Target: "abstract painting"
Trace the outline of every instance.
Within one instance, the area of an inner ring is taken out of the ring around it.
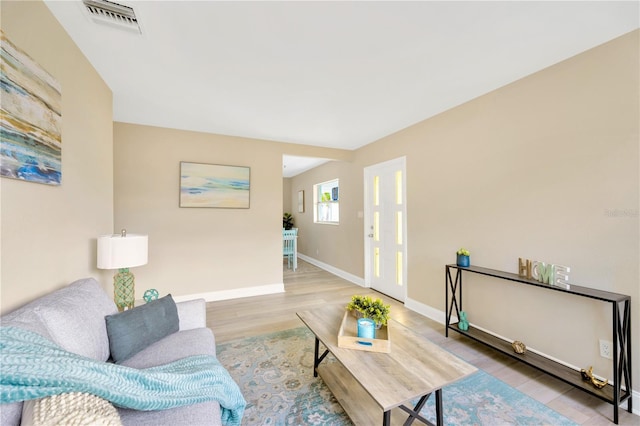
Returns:
[[[180,167],[180,207],[232,208],[250,208],[250,167],[181,162]]]
[[[6,37],[4,33],[0,31],[1,42],[0,59],[1,74],[0,79],[1,90],[0,97],[1,114],[0,127],[0,175],[4,177],[53,185],[61,185],[61,153],[62,99],[60,84],[24,52],[11,43]]]

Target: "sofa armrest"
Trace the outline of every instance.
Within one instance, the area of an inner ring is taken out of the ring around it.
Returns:
[[[179,319],[179,330],[188,330],[198,328],[206,327],[206,303],[204,299],[195,299],[193,300],[185,301],[176,303],[177,311]]]

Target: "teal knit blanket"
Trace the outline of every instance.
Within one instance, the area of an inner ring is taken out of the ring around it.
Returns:
[[[137,369],[94,360],[66,351],[38,334],[15,327],[0,327],[0,403],[17,402],[70,392],[84,392],[93,394],[110,401],[116,406],[138,410],[160,410],[214,400],[220,403],[223,424],[240,426],[246,403],[237,385],[215,357],[207,355],[189,357],[165,365],[144,369]]]

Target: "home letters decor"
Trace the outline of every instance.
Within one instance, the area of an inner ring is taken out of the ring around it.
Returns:
[[[519,258],[518,272],[519,276],[525,277],[528,279],[533,279],[543,283],[568,289],[570,289],[570,285],[568,282],[568,275],[570,271],[570,267],[525,259]]]

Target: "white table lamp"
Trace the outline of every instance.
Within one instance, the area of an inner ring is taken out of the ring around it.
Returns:
[[[124,228],[120,235],[116,234],[112,235],[104,235],[97,238],[97,267],[100,269],[118,269],[118,271],[114,276],[114,300],[119,310],[122,311],[126,308],[130,309],[134,307],[135,297],[135,286],[134,277],[128,268],[147,264],[148,260],[148,235],[143,235],[127,234]]]

